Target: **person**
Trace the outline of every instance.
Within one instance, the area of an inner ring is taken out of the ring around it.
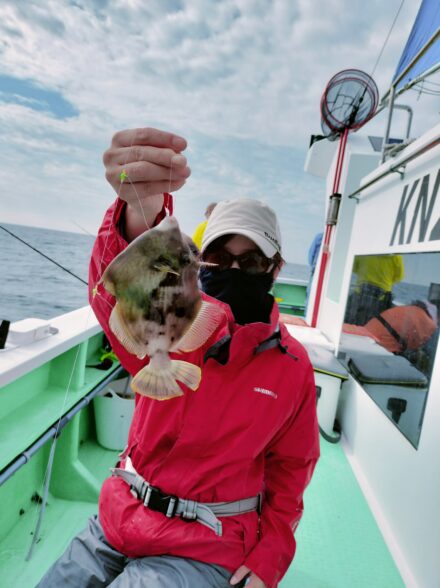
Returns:
[[[193,232],[192,239],[198,248],[201,249],[203,236],[210,216],[217,204],[216,202],[212,202],[206,207],[205,214],[205,220],[200,223]]]
[[[438,330],[437,325],[437,308],[426,300],[415,300],[410,305],[395,306],[384,311],[379,315],[370,319],[365,325],[365,329],[370,333],[380,345],[392,353],[404,356],[419,369],[426,374],[430,372],[435,353],[430,351],[428,344]]]
[[[92,586],[167,588],[197,588],[241,586],[248,580],[247,588],[276,588],[296,553],[294,533],[303,513],[303,493],[310,480],[319,455],[319,444],[313,369],[304,348],[278,322],[278,308],[269,291],[282,265],[280,228],[272,208],[256,200],[240,199],[218,203],[209,220],[200,250],[203,260],[216,264],[199,271],[203,297],[224,309],[224,320],[202,348],[183,355],[185,359],[202,367],[202,380],[195,393],[182,385],[183,396],[162,402],[138,395],[127,444],[114,475],[104,481],[99,498],[99,512],[42,579],[39,587]],[[90,293],[92,307],[123,366],[133,375],[148,362],[131,355],[112,334],[108,323],[114,300],[99,284],[101,274],[114,257],[135,237],[155,225],[171,211],[172,201],[166,190],[177,191],[191,174],[182,153],[187,142],[178,136],[155,129],[135,129],[117,133],[104,157],[106,175],[119,197],[107,211],[95,242],[90,267]],[[120,184],[122,170],[131,180]]]
[[[392,306],[392,292],[393,286],[404,278],[404,268],[402,255],[386,254],[384,255],[372,255],[356,256],[353,265],[353,272],[356,276],[356,282],[353,289],[348,298],[344,322],[363,326],[373,317],[378,315]]]

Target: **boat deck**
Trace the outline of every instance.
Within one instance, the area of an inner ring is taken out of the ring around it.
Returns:
[[[322,439],[321,446],[322,455],[311,483],[305,495],[305,514],[297,532],[298,547],[295,560],[279,587],[287,588],[405,588],[401,578],[366,503],[341,446],[329,444]],[[26,563],[25,558],[31,542],[31,534],[37,521],[37,509],[35,503],[22,514],[19,521],[0,545],[0,570],[3,586],[33,587],[51,564],[64,550],[71,537],[83,528],[88,517],[96,511],[96,504],[92,502],[77,502],[59,499],[50,496],[41,531],[41,540],[37,543],[31,560]],[[115,463],[117,452],[105,450],[92,441],[87,441],[81,446],[80,455],[81,461],[102,480],[107,476],[109,467]],[[19,471],[12,479],[19,489],[21,476]]]

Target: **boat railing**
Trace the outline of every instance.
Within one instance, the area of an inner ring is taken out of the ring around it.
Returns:
[[[440,144],[440,137],[437,132],[437,135],[426,143],[424,142],[416,141],[407,148],[409,152],[405,155],[406,150],[402,152],[402,156],[395,159],[393,163],[388,165],[384,164],[385,169],[370,179],[363,183],[354,191],[348,195],[348,199],[358,199],[360,193],[371,187],[381,180],[393,173],[398,173],[402,178],[404,174],[406,165],[411,162],[430,151],[432,149]]]
[[[308,281],[304,279],[294,278],[282,276],[278,276],[276,280],[277,283],[290,285],[294,286],[307,286],[308,282]]]
[[[55,334],[35,342],[30,345],[2,349],[0,356],[0,387],[4,386],[49,361],[57,356],[101,331],[101,328],[89,305],[54,318],[49,321],[54,330]]]

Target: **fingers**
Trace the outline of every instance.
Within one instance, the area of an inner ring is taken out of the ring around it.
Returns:
[[[106,179],[121,198],[129,203],[134,203],[157,193],[177,190],[183,186],[191,171],[187,164],[186,157],[180,153],[187,145],[186,140],[174,134],[150,128],[140,128],[121,131],[113,136],[111,147],[104,154],[103,159],[106,171]]]
[[[121,180],[120,175],[123,171],[125,172],[124,177],[127,176],[126,181],[134,183],[166,181],[187,179],[191,172],[190,168],[186,166],[182,167],[174,167],[169,168],[153,164],[149,162],[144,161],[127,164],[123,166],[111,166],[108,170],[113,176],[116,175],[120,181]]]
[[[117,191],[120,198],[129,204],[134,206],[147,204],[149,198],[157,194],[162,194],[166,192],[174,192],[180,189],[185,184],[185,180],[173,181],[170,182],[168,181],[150,182],[134,184],[126,183],[120,184]]]
[[[128,147],[111,148],[104,153],[104,165],[121,165],[125,166],[129,163],[147,161],[154,164],[166,167],[184,167],[187,163],[185,156],[170,149],[166,148],[159,148],[152,146],[133,145]]]
[[[152,146],[162,148],[167,147],[177,152],[183,151],[186,148],[187,144],[185,139],[175,134],[148,127],[146,128],[142,128],[125,130],[118,132],[113,136],[112,143],[112,147],[129,147],[133,145],[139,145]]]
[[[107,167],[106,172],[106,179],[113,187],[121,198],[125,200],[127,195],[135,190],[143,194],[154,194],[175,189],[174,186],[182,187],[191,172],[190,168],[186,166],[182,168],[167,168],[155,165],[148,162],[137,162],[122,166],[115,165]],[[123,176],[120,175],[124,172]]]
[[[232,585],[236,585],[237,584],[250,573],[250,569],[243,565],[236,570],[230,580],[230,584]]]

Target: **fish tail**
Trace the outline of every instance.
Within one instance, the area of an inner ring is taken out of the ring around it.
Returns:
[[[183,395],[183,392],[177,381],[181,382],[191,389],[196,390],[199,385],[201,377],[201,371],[199,367],[193,364],[179,360],[170,360],[169,365],[166,369],[157,369],[150,364],[142,369],[133,379],[132,384],[133,390],[141,395],[160,400],[164,400]]]
[[[189,388],[193,390],[197,389],[200,383],[201,377],[201,371],[200,367],[188,362],[180,360],[171,360],[171,370],[173,375],[175,379],[183,383]]]

